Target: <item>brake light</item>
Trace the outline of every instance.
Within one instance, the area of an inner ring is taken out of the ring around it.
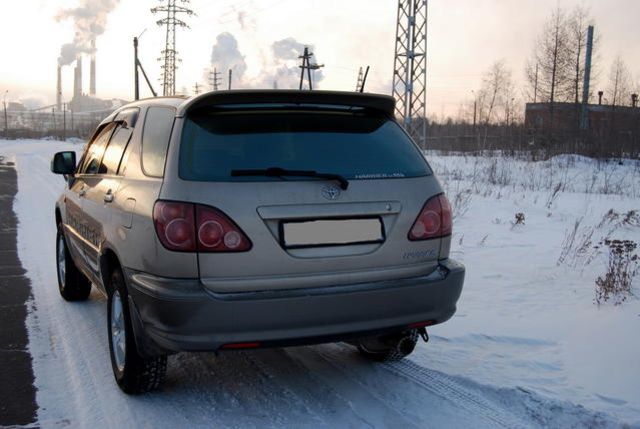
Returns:
[[[198,246],[198,251],[203,252],[241,252],[249,250],[252,245],[250,240],[230,218],[220,211],[214,208],[200,205],[196,205],[196,215]]]
[[[227,216],[216,208],[190,203],[167,201],[157,201],[154,207],[153,216],[156,232],[163,246],[169,250],[187,252],[240,252],[249,250],[252,246],[251,242],[238,226]]]
[[[440,194],[427,201],[409,232],[408,238],[412,241],[424,240],[438,238],[452,234],[452,216],[451,207],[448,200],[444,194]]]
[[[164,247],[170,250],[188,252],[192,252],[196,250],[196,241],[194,232],[195,224],[193,204],[187,203],[163,201],[157,201],[154,206],[153,215],[154,222],[157,234]]]

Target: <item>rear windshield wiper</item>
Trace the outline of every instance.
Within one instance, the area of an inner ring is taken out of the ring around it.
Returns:
[[[345,190],[348,189],[349,182],[343,175],[328,173],[321,173],[310,170],[290,170],[277,167],[272,167],[265,169],[248,169],[244,170],[240,169],[231,170],[231,177],[252,176],[281,177],[285,176],[322,178],[339,182],[341,189]]]

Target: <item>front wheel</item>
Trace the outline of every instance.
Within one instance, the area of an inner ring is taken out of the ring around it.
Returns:
[[[91,283],[87,277],[81,273],[72,259],[62,230],[62,226],[60,223],[58,226],[56,242],[56,259],[58,283],[60,295],[67,301],[84,301],[89,297],[91,289]]]
[[[360,341],[357,345],[359,352],[365,357],[370,360],[378,362],[388,362],[401,360],[413,352],[417,343],[419,337],[419,333],[417,329],[376,337],[367,338]]]
[[[108,292],[108,331],[110,354],[113,372],[117,383],[124,392],[130,394],[137,394],[152,391],[160,386],[165,377],[167,362],[166,356],[157,357],[146,359],[139,355],[136,347],[129,310],[128,296],[121,271],[117,269],[111,274]]]

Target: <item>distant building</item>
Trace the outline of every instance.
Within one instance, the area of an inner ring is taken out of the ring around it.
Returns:
[[[525,127],[531,131],[547,131],[551,129],[556,133],[571,134],[582,130],[594,135],[636,134],[640,133],[640,107],[602,105],[598,104],[554,103],[527,103],[525,111]],[[551,115],[553,109],[553,125],[551,121]]]

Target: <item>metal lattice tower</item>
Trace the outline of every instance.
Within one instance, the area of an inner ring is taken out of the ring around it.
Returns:
[[[177,58],[176,43],[176,27],[190,28],[185,22],[177,18],[178,14],[194,15],[193,11],[185,6],[176,5],[177,1],[184,5],[190,2],[188,0],[166,0],[166,5],[156,7],[151,9],[152,13],[166,12],[166,17],[157,21],[157,25],[166,26],[166,35],[165,48],[161,51],[162,57],[158,60],[162,62],[162,77],[163,95],[168,96],[175,95],[175,79],[177,64],[180,60]]]
[[[358,74],[356,87],[355,91],[358,92],[360,92],[360,88],[361,89],[364,77],[364,71],[362,67],[360,67],[359,70]]]
[[[398,7],[393,84],[393,95],[396,100],[396,115],[412,138],[424,149],[426,145],[426,81],[427,63],[426,59],[427,47],[427,0],[399,0]]]

